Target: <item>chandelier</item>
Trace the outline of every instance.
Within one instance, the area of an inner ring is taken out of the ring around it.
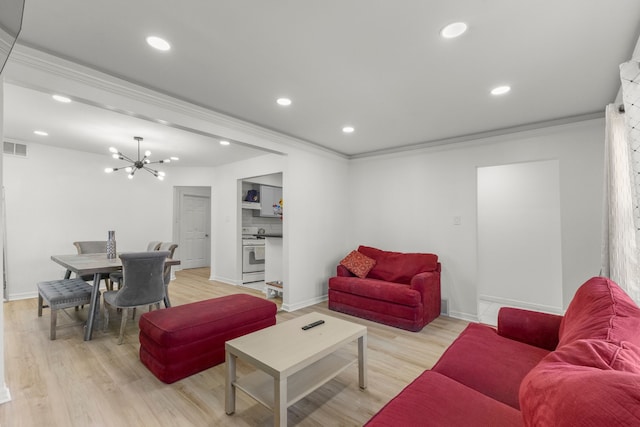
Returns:
[[[128,179],[133,179],[135,172],[141,169],[146,171],[153,175],[160,180],[163,180],[165,176],[164,172],[156,170],[147,165],[156,164],[169,163],[173,160],[178,160],[177,156],[166,159],[157,161],[150,161],[151,152],[147,150],[142,158],[140,156],[140,142],[144,139],[136,135],[133,139],[137,141],[138,149],[137,160],[134,160],[120,152],[115,147],[110,147],[109,150],[112,154],[112,158],[122,160],[130,163],[129,166],[117,168],[106,168],[104,172],[109,173],[124,169],[128,174]]]

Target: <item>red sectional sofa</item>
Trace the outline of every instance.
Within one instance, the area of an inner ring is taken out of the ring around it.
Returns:
[[[595,276],[578,289],[564,316],[507,308],[500,309],[497,329],[478,324],[470,324],[451,345],[432,369],[424,372],[377,413],[366,426],[515,426],[640,426],[640,309],[613,281]]]
[[[359,246],[357,253],[358,257],[370,260],[370,269],[358,274],[365,277],[358,277],[347,268],[344,260],[337,268],[337,276],[329,279],[328,302],[329,309],[411,331],[419,331],[427,324],[440,315],[441,306],[440,279],[441,266],[436,255],[423,253],[406,253],[386,251],[366,246]]]

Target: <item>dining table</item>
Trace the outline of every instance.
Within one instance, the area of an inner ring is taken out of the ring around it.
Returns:
[[[84,340],[88,341],[92,339],[92,334],[96,317],[99,311],[99,287],[101,278],[101,274],[114,272],[122,270],[122,263],[120,257],[111,258],[105,253],[86,254],[52,255],[51,259],[58,264],[66,268],[65,279],[69,279],[72,273],[76,273],[77,277],[93,274],[93,286],[90,303],[88,316],[84,332]],[[165,260],[165,265],[179,265],[181,261],[169,258]]]

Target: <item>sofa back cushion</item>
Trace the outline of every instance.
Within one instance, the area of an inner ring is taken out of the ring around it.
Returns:
[[[593,277],[583,284],[576,292],[560,324],[558,348],[581,339],[601,339],[616,343],[629,342],[640,348],[640,309],[622,289],[612,280],[602,277]]]
[[[357,251],[376,261],[375,265],[366,277],[375,279],[398,283],[409,284],[412,278],[417,274],[430,271],[436,271],[438,267],[438,258],[436,254],[422,253],[406,253],[386,251],[371,247],[360,245]]]
[[[520,407],[525,426],[551,426],[555,427],[570,426],[623,426],[640,425],[640,349],[632,344],[617,344],[601,340],[577,340],[558,349],[547,356],[525,376],[521,384],[519,394]]]

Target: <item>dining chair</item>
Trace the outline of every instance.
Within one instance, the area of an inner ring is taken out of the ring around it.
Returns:
[[[160,302],[165,301],[164,266],[165,260],[169,255],[169,251],[153,251],[151,252],[125,253],[120,255],[123,268],[123,279],[121,289],[103,293],[104,307],[104,322],[103,331],[107,329],[109,321],[109,306],[122,310],[120,330],[118,344],[122,344],[129,310],[148,305],[151,311],[154,304],[160,310]]]
[[[169,298],[168,289],[169,284],[171,279],[171,265],[165,265],[164,270],[163,276],[165,287],[165,294],[164,303],[166,308],[171,307],[171,303]],[[168,258],[173,258],[178,245],[172,242],[163,242],[159,247],[159,251],[168,251],[169,253]]]
[[[76,248],[78,254],[82,254],[107,253],[107,241],[76,241],[72,243]],[[100,281],[104,280],[106,289],[108,290],[112,290],[112,283],[110,279],[108,273],[100,273]],[[94,276],[93,274],[85,275],[79,277],[85,281],[89,281],[93,282]]]
[[[122,273],[123,272],[119,271],[118,272],[114,272],[109,275],[109,278],[112,284],[115,283],[117,284],[117,288],[120,289],[122,284]],[[152,241],[148,243],[146,251],[148,252],[160,250],[160,246],[162,242],[158,241]]]

